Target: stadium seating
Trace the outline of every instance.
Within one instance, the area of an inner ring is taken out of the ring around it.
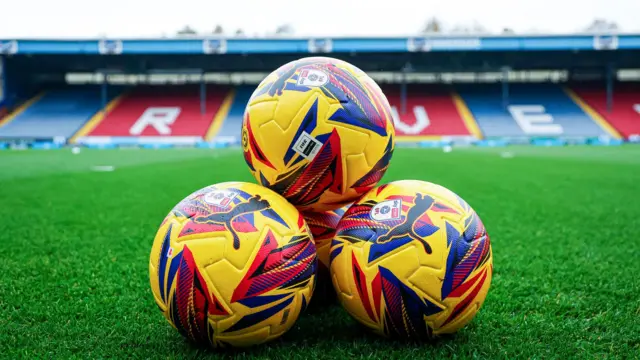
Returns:
[[[203,139],[210,128],[213,120],[229,91],[227,87],[208,87],[207,92],[205,113],[201,113],[200,98],[198,87],[184,86],[175,86],[171,87],[145,87],[137,88],[125,94],[121,98],[114,100],[115,104],[97,126],[89,132],[88,137],[113,138],[150,138],[156,141],[175,142],[179,138],[197,141]]]
[[[615,87],[613,95],[613,105],[611,109],[607,109],[606,91],[601,87],[577,87],[573,89],[579,97],[583,100],[594,110],[626,138],[640,134],[640,88],[629,85],[618,84]]]
[[[527,136],[531,137],[560,136],[593,137],[607,134],[605,130],[584,112],[559,86],[552,84],[510,84],[510,104],[503,104],[500,85],[478,85],[460,88],[460,93],[472,113],[485,136],[492,137]]]
[[[393,108],[396,118],[396,132],[399,140],[405,139],[418,140],[422,138],[446,136],[471,136],[470,132],[462,118],[450,93],[443,88],[419,86],[410,86],[406,104],[406,112],[401,114],[400,86],[388,86],[383,89]],[[230,141],[238,139],[245,107],[254,89],[252,86],[241,86],[236,88],[234,100],[226,118],[219,131],[216,139],[220,141]]]
[[[9,116],[14,116],[10,121],[0,128],[0,137],[9,137],[48,138],[60,137],[69,138],[93,115],[101,108],[101,98],[99,88],[95,87],[80,87],[76,88],[56,90],[47,92],[34,102],[25,104],[26,108],[18,108],[14,114]]]
[[[602,88],[576,88],[574,92],[553,84],[510,84],[510,103],[504,106],[499,85],[472,85],[459,87],[452,91],[441,86],[421,85],[410,85],[407,90],[406,111],[402,113],[400,85],[390,85],[383,88],[391,104],[395,119],[398,140],[415,141],[437,137],[555,137],[595,137],[617,133],[609,123],[626,137],[640,133],[640,105],[635,97],[635,89],[617,87],[612,112],[606,110],[606,97]],[[10,120],[0,127],[0,137],[52,138],[61,137],[68,139],[79,132],[84,140],[107,143],[128,138],[132,143],[149,142],[176,143],[184,142],[193,143],[214,138],[219,142],[238,142],[245,105],[254,91],[254,86],[239,86],[232,93],[228,86],[207,86],[206,113],[201,114],[199,88],[195,86],[146,86],[127,91],[121,96],[115,96],[122,91],[117,88],[110,89],[111,98],[104,117],[100,112],[102,104],[99,87],[77,87],[45,92],[43,96],[5,118]]]
[[[234,142],[239,140],[245,107],[255,88],[251,86],[240,86],[236,89],[233,102],[225,119],[215,139],[222,142]]]
[[[448,136],[468,136],[472,135],[457,108],[454,99],[449,91],[439,87],[415,86],[410,86],[407,93],[406,112],[401,114],[400,86],[386,86],[384,90],[397,116],[396,121],[396,132],[399,139],[419,140],[422,138]],[[245,107],[254,89],[252,86],[241,86],[236,88],[233,103],[217,135],[216,139],[224,142],[238,139]]]
[[[439,87],[419,86],[415,85],[407,87],[406,110],[402,113],[400,86],[385,86],[383,90],[392,106],[394,114],[398,139],[407,138],[414,139],[422,137],[443,136],[468,136],[472,134],[455,103],[455,99],[449,91]]]

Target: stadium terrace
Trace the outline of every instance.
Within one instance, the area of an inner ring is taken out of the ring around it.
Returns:
[[[399,142],[427,146],[460,145],[496,146],[516,143],[545,145],[590,144],[616,145],[626,141],[637,142],[640,136],[640,105],[636,99],[640,77],[640,34],[599,34],[591,35],[455,37],[441,36],[422,38],[270,38],[98,39],[59,40],[0,39],[2,90],[0,97],[0,148],[17,147],[53,148],[72,144],[93,147],[139,146],[146,147],[198,146],[202,148],[239,145],[239,129],[246,103],[258,82],[268,73],[282,64],[300,57],[328,55],[349,61],[364,70],[379,82],[392,105]]]

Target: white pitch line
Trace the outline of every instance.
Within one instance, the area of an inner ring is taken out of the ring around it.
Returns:
[[[110,172],[115,170],[115,167],[113,166],[108,165],[106,166],[92,166],[91,169],[92,171],[101,172]]]

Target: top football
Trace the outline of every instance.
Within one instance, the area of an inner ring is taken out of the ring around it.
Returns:
[[[245,111],[242,129],[242,143],[245,159],[252,173],[261,184],[281,194],[302,211],[323,211],[336,209],[353,201],[377,185],[387,168],[394,149],[394,127],[389,103],[379,86],[366,73],[346,62],[328,57],[310,57],[288,63],[267,76],[258,86],[250,98]]]

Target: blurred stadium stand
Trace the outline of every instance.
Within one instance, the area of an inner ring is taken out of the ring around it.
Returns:
[[[407,140],[419,140],[424,137],[457,136],[467,137],[472,136],[478,137],[482,136],[474,120],[470,115],[468,110],[457,94],[442,86],[424,85],[413,84],[408,86],[403,90],[400,85],[392,86],[384,86],[383,90],[391,104],[396,120],[396,130],[400,137]]]
[[[96,86],[78,86],[80,87],[47,91],[36,96],[12,112],[10,119],[6,119],[6,124],[0,128],[0,137],[27,138],[40,138],[44,139],[57,137],[68,138],[78,131],[92,116],[102,108],[100,93],[100,88]]]
[[[228,87],[218,86],[201,94],[199,88],[195,86],[143,86],[131,90],[124,93],[107,104],[104,117],[98,114],[81,131],[78,141],[83,143],[126,142],[125,138],[147,138],[152,141],[160,143],[165,142],[191,144],[207,139],[207,134],[213,126],[220,124],[222,120],[215,117],[225,116],[226,111],[222,108],[230,91]]]
[[[578,137],[597,137],[609,134],[589,117],[564,91],[560,86],[553,84],[515,84],[511,86],[507,104],[503,102],[501,89],[499,85],[477,85],[461,90],[461,94],[479,125],[483,133],[487,137],[559,136]],[[531,123],[532,118],[537,121]]]
[[[640,86],[637,84],[623,84],[617,86],[611,94],[612,98],[608,106],[607,93],[604,88],[584,86],[575,86],[573,90],[586,105],[591,108],[591,116],[595,118],[600,117],[610,124],[626,138],[628,138],[640,135]]]
[[[325,55],[344,59],[365,70],[380,83],[392,105],[399,141],[427,145],[450,143],[489,145],[512,143],[554,144],[579,143],[617,144],[624,140],[637,141],[640,137],[640,90],[635,82],[640,80],[640,35],[606,35],[451,37],[416,38],[260,39],[42,40],[0,40],[0,81],[0,143],[48,142],[59,145],[77,143],[92,146],[170,145],[225,146],[238,143],[244,108],[255,86],[265,75],[286,62],[305,56]]]
[[[251,86],[237,86],[234,92],[232,104],[229,109],[228,113],[224,119],[220,129],[215,138],[222,142],[236,142],[238,137],[238,132],[241,127],[245,108],[253,92],[254,88]]]

